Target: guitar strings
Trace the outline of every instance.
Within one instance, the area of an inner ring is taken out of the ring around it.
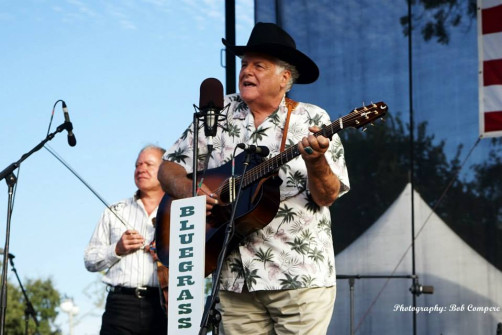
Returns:
[[[251,184],[260,178],[268,175],[279,169],[280,166],[294,158],[299,154],[298,144],[294,144],[278,155],[258,165],[253,167],[244,174],[244,176],[239,176],[235,178],[236,184],[238,184],[242,178],[243,188]],[[374,103],[369,107],[366,106],[355,109],[350,113],[326,126],[330,128],[332,135],[341,130],[339,129],[335,133],[335,127],[340,128],[340,120],[345,124],[351,124],[363,115],[361,112],[369,113],[363,117],[367,120],[371,119],[368,114],[374,114],[379,115],[378,111],[375,111],[379,106],[385,113],[387,106],[380,102],[378,103]],[[217,188],[217,192],[225,192],[229,191],[229,187],[228,183],[224,183]],[[324,134],[324,129],[312,134],[317,137]],[[361,126],[367,123],[369,122],[363,122]]]

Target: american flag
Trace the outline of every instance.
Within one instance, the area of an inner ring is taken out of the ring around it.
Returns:
[[[502,0],[478,0],[478,39],[479,61],[479,105],[480,123],[479,127],[481,137],[487,137],[502,136]]]

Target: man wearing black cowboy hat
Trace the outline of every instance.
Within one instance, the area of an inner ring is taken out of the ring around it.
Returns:
[[[280,185],[280,203],[274,217],[260,229],[245,236],[227,255],[220,282],[220,308],[223,334],[325,334],[331,318],[336,294],[336,279],[329,207],[336,199],[349,190],[349,184],[342,143],[336,134],[330,140],[322,136],[312,136],[324,124],[331,123],[325,110],[311,104],[295,102],[285,97],[293,83],[306,84],[314,82],[319,76],[318,67],[310,58],[298,50],[292,37],[274,23],[256,23],[246,46],[234,46],[223,40],[226,48],[242,59],[239,77],[239,94],[226,95],[224,105],[230,105],[214,139],[214,147],[208,163],[208,168],[221,168],[232,159],[235,147],[241,143],[270,148],[269,158],[275,157],[290,146],[297,145],[299,155],[282,164],[277,172],[282,181]],[[166,153],[159,172],[159,179],[166,193],[176,198],[191,197],[192,182],[186,175],[192,171],[192,160],[185,157],[193,157],[193,123],[189,129]],[[207,208],[216,216],[218,206],[224,201],[216,190],[203,183],[197,193],[206,194]],[[207,153],[207,139],[199,132],[199,153],[203,158]],[[199,170],[203,169],[204,159],[199,159]]]

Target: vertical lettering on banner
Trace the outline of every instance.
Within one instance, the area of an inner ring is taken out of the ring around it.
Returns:
[[[169,280],[171,284],[169,288],[168,320],[168,335],[187,335],[196,333],[199,329],[204,306],[204,284],[205,240],[206,204],[205,195],[191,198],[175,200],[171,203],[169,265]]]

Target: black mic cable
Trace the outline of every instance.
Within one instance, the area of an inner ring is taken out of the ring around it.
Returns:
[[[55,111],[56,106],[59,102],[63,102],[63,100],[59,99],[61,100],[57,100],[54,104],[51,115],[49,124],[47,134],[46,136],[48,136],[50,132],[50,130],[52,123]]]

